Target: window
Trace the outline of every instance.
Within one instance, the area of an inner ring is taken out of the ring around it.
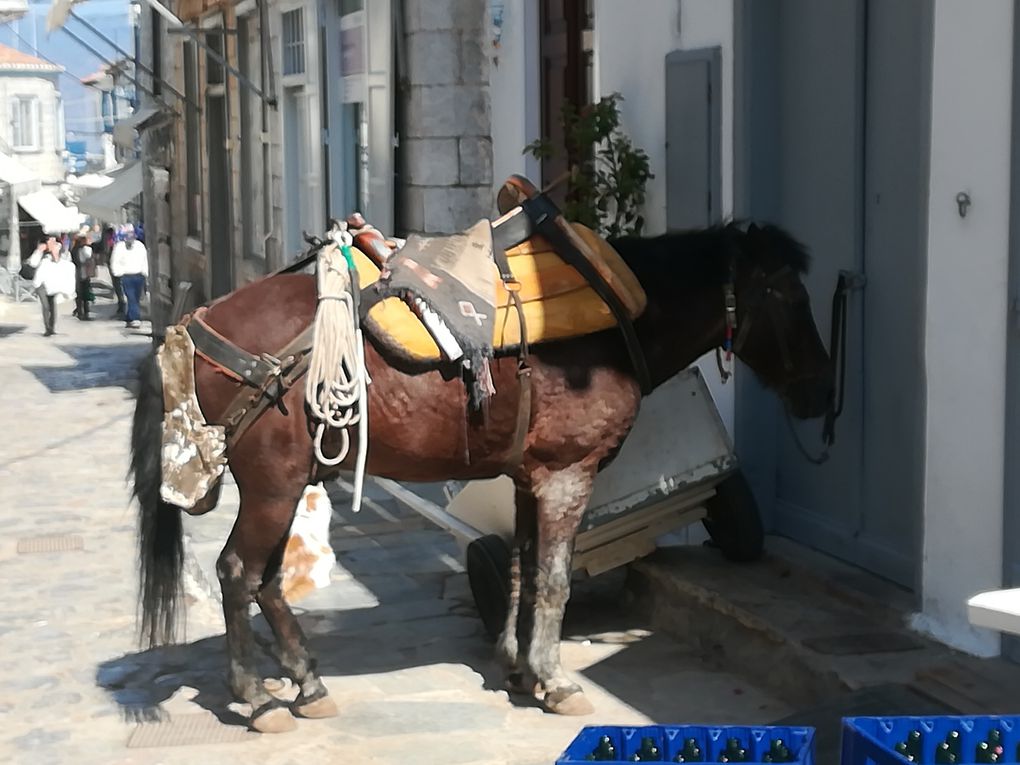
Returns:
[[[163,28],[163,17],[154,9],[150,9],[150,14],[152,49],[151,54],[152,74],[151,83],[153,96],[158,97],[162,95],[163,84],[162,39],[164,33]]]
[[[190,41],[184,44],[183,66],[184,72],[184,93],[187,100],[185,104],[185,137],[184,146],[186,154],[186,188],[187,226],[189,235],[199,236],[201,232],[201,190],[202,184],[200,159],[201,136],[198,110],[196,106],[199,98],[197,46],[194,42]]]
[[[66,132],[64,104],[62,99],[58,96],[56,103],[56,119],[57,131],[56,140],[57,148],[62,151],[66,149]]]
[[[38,98],[34,96],[16,96],[12,101],[12,146],[15,150],[26,151],[41,151],[40,121],[39,116],[40,107]]]
[[[303,74],[305,70],[305,42],[303,22],[303,9],[300,8],[282,13],[283,75]]]
[[[206,60],[206,66],[207,76],[206,80],[209,85],[221,85],[225,83],[225,73],[223,64],[207,51]],[[222,29],[218,28],[212,28],[206,36],[206,42],[209,48],[221,57],[225,59],[224,33]]]

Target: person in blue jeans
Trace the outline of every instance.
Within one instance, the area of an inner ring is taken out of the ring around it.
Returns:
[[[111,276],[119,277],[124,291],[127,305],[125,319],[128,328],[139,328],[141,324],[140,302],[145,291],[146,280],[148,275],[148,257],[145,245],[136,241],[134,227],[128,224],[122,228],[123,239],[115,245],[110,260]]]

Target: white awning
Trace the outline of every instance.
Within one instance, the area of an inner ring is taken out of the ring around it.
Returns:
[[[139,160],[117,171],[111,184],[83,195],[79,201],[79,209],[85,213],[101,219],[105,222],[114,222],[120,220],[120,210],[142,192],[142,165]]]
[[[0,182],[15,186],[39,181],[38,175],[12,157],[6,154],[0,153]]]
[[[0,23],[15,21],[26,15],[29,9],[27,0],[0,0]]]
[[[108,175],[100,173],[88,173],[78,176],[69,175],[66,182],[73,187],[81,189],[97,189],[106,187],[113,183],[114,179]]]
[[[82,217],[77,207],[67,207],[51,192],[46,189],[18,196],[17,201],[20,207],[33,218],[40,223],[45,233],[56,234],[75,232],[79,230]]]
[[[163,109],[156,107],[144,107],[125,118],[116,122],[113,128],[113,141],[115,145],[129,150],[134,148],[134,141],[139,131],[154,124],[161,118],[168,116]]]

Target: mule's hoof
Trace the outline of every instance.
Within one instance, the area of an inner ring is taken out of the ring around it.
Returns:
[[[568,716],[580,716],[592,714],[595,710],[593,706],[581,690],[556,690],[545,694],[544,703],[547,710],[556,714]]]
[[[338,709],[336,704],[330,696],[324,696],[313,701],[301,704],[299,698],[295,704],[294,711],[299,717],[310,719],[322,719],[338,716]]]
[[[270,693],[275,694],[283,691],[287,688],[288,684],[286,680],[278,678],[265,678],[263,681],[264,688]]]
[[[529,680],[524,673],[514,672],[508,675],[505,683],[505,687],[508,692],[516,694],[531,695],[535,695],[540,689],[540,685],[537,678],[531,677]]]
[[[251,719],[250,724],[253,729],[261,733],[286,733],[296,729],[297,723],[294,717],[286,707],[273,707],[265,712]]]

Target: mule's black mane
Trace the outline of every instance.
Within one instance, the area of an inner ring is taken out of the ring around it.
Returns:
[[[669,289],[675,292],[708,284],[722,285],[729,277],[734,257],[746,259],[749,265],[757,266],[769,273],[786,266],[804,274],[810,266],[810,258],[805,247],[781,227],[769,224],[746,227],[737,221],[705,228],[672,233],[649,238],[623,237],[610,241],[646,290],[653,292]]]

